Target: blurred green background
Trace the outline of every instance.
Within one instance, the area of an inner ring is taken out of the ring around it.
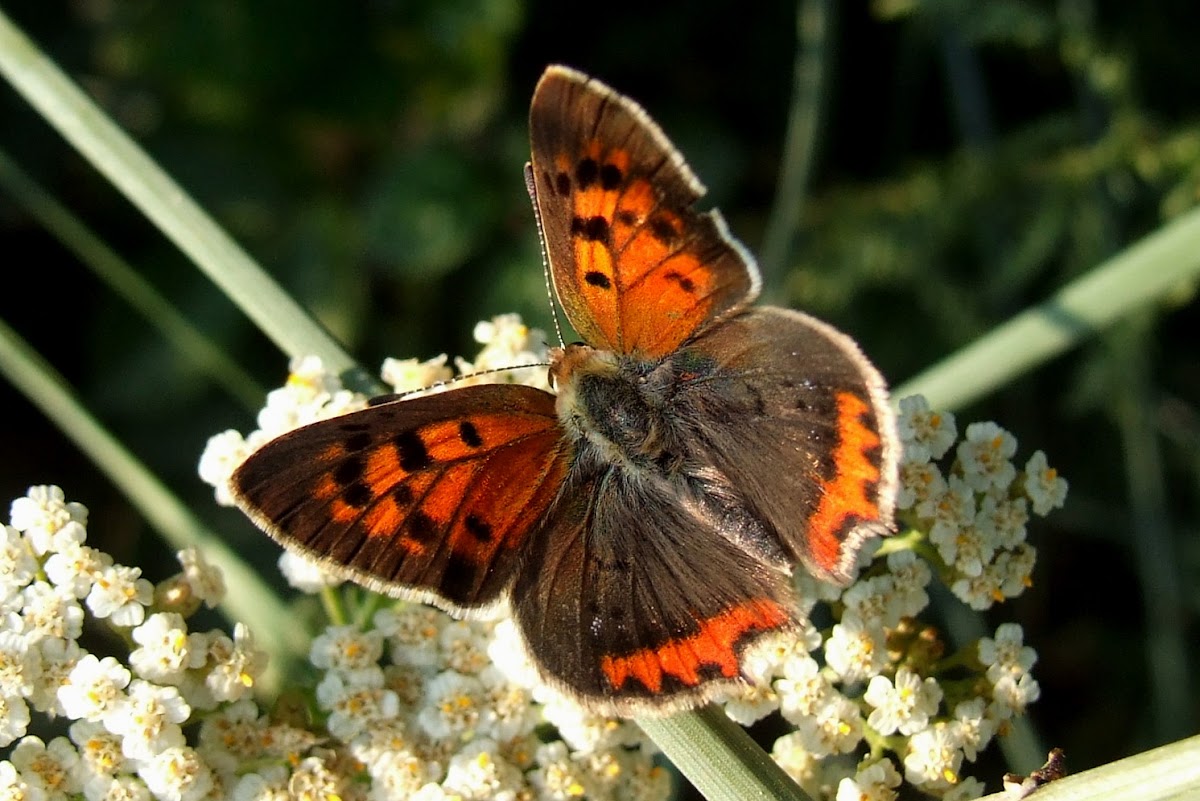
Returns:
[[[765,265],[768,300],[811,311],[853,334],[895,385],[953,352],[1200,201],[1200,74],[1195,57],[1200,8],[1193,3],[884,1],[872,3],[608,3],[583,16],[574,4],[512,0],[330,2],[49,0],[5,3],[5,10],[370,369],[386,356],[471,355],[473,322],[512,310],[548,330],[549,319],[534,225],[522,180],[529,96],[544,65],[560,61],[590,72],[640,101],[680,147],[743,242],[760,252],[776,207],[795,235],[773,243]],[[1195,732],[1200,718],[1197,619],[1200,608],[1200,365],[1193,286],[958,412],[960,424],[992,418],[1018,436],[1020,465],[1039,447],[1072,483],[1066,509],[1030,527],[1041,560],[1030,592],[988,613],[987,626],[1015,619],[1038,652],[1042,697],[1031,716],[1046,745],[1064,747],[1072,770],[1089,767]],[[275,548],[235,511],[217,508],[195,472],[207,436],[230,427],[250,429],[254,411],[179,355],[5,193],[0,190],[0,258],[6,278],[0,313],[77,387],[89,408],[192,508],[274,578]],[[58,197],[266,388],[283,382],[287,362],[205,278],[6,86],[0,87],[0,148]],[[92,510],[91,535],[121,561],[167,575],[169,554],[110,483],[11,386],[0,386],[0,500],[18,497],[30,483],[56,483]],[[776,203],[798,52],[824,91],[800,95],[799,117],[817,121],[818,140],[801,187]],[[1003,766],[994,759],[975,772],[993,788]]]

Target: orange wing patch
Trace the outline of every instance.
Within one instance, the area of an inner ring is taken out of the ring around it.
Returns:
[[[668,677],[685,687],[695,687],[708,678],[700,672],[705,668],[715,668],[721,678],[733,679],[739,675],[739,646],[751,633],[779,629],[791,619],[786,609],[774,601],[759,599],[736,606],[702,622],[701,630],[693,635],[668,641],[658,646],[643,649],[624,656],[603,656],[600,667],[611,687],[620,692],[628,680],[636,681],[652,694],[661,693]]]
[[[361,479],[373,499],[365,510],[334,501],[344,519],[355,516],[367,539],[380,539],[418,562],[409,564],[435,565],[443,554],[460,566],[470,566],[472,575],[483,576],[505,551],[514,551],[554,497],[567,467],[562,459],[546,459],[557,448],[560,433],[544,418],[478,414],[465,419],[442,421],[394,436],[391,442],[368,453]]]
[[[537,523],[557,492],[565,476],[567,465],[564,460],[556,459],[547,464],[542,456],[543,448],[515,450],[498,454],[483,465],[479,476],[463,495],[450,528],[448,541],[451,552],[474,563],[486,565],[491,563],[500,549],[511,550],[520,545],[524,533]],[[554,443],[547,442],[545,447],[552,448]]]
[[[839,392],[836,397],[838,442],[832,458],[835,469],[832,478],[823,484],[820,502],[810,522],[809,542],[814,560],[828,572],[835,572],[839,565],[846,532],[859,522],[880,519],[880,510],[868,493],[868,487],[879,481],[881,476],[879,464],[870,458],[869,452],[881,447],[881,438],[863,422],[863,416],[871,412],[871,407],[861,398],[850,392]]]
[[[711,316],[713,303],[714,273],[695,254],[684,251],[664,259],[657,270],[632,287],[622,299],[622,306],[627,308],[625,314],[627,337],[641,344],[643,349],[652,353],[670,352],[676,348]]]
[[[712,316],[715,279],[713,266],[705,264],[688,239],[687,222],[678,214],[662,207],[650,180],[625,175],[630,155],[624,150],[603,151],[599,142],[589,143],[585,159],[573,165],[564,155],[555,160],[561,174],[574,174],[577,188],[572,197],[573,215],[570,228],[575,267],[575,281],[604,338],[619,351],[639,350],[656,354],[670,352]]]
[[[527,175],[555,291],[570,322],[590,345],[619,352],[657,356],[669,353],[711,321],[752,301],[760,288],[757,269],[744,249],[730,236],[718,214],[693,209],[705,190],[655,123],[635,103],[582,74],[552,66],[538,84],[530,111],[532,165]]]
[[[355,459],[344,445],[332,445],[323,456],[332,463],[340,462],[341,467],[323,478],[316,494],[321,497],[340,495],[348,514],[363,514],[362,524],[368,536],[393,536],[414,514],[422,516],[414,523],[409,520],[407,541],[417,540],[412,549],[419,551],[424,529],[444,530],[455,518],[466,496],[496,482],[496,477],[483,475],[489,461],[520,461],[516,475],[536,476],[549,446],[544,442],[534,447],[513,447],[532,437],[549,437],[549,442],[557,442],[557,431],[546,418],[497,414],[476,414],[464,419],[440,421],[396,434],[386,441],[368,448]],[[355,499],[360,495],[370,503],[365,515]]]
[[[618,308],[623,278],[616,262],[614,240],[623,232],[628,239],[627,225],[617,223],[617,213],[629,162],[629,154],[621,150],[604,153],[600,141],[592,140],[586,147],[585,153],[575,156],[560,153],[555,160],[559,175],[568,177],[569,184],[575,188],[571,195],[572,218],[570,224],[571,247],[574,255],[575,283],[599,326],[605,339],[614,344],[620,343],[620,323]],[[653,203],[653,189],[649,188],[649,198]],[[622,215],[622,219],[629,220],[629,215]]]
[[[410,511],[391,493],[378,499],[362,516],[362,525],[367,537],[389,537],[400,531]],[[412,557],[425,554],[426,544],[410,536],[397,537],[394,543]]]

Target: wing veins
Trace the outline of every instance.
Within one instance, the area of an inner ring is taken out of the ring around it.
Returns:
[[[565,544],[558,551],[558,558],[552,570],[546,562],[541,566],[553,576],[551,588],[554,591],[544,603],[550,603],[550,598],[561,596],[558,590],[561,581],[569,580],[569,574],[558,568],[571,551],[573,543]],[[577,527],[573,527],[574,539],[578,540],[584,536],[584,532],[589,529],[595,510],[595,493],[593,492],[588,499],[587,511]],[[576,605],[576,631],[588,631],[583,626],[583,603],[579,601]],[[585,540],[580,546],[584,552],[583,564],[586,569],[588,562],[587,556],[588,544]],[[544,616],[542,621],[543,627],[540,634],[544,639],[546,635],[545,625],[549,622],[549,616]]]
[[[694,233],[684,239],[679,246],[654,263],[653,267],[646,271],[627,287],[631,290],[635,288],[650,277],[651,273],[661,268],[665,261],[687,251],[688,247],[698,242],[698,237]],[[710,259],[704,258],[698,248],[693,252],[701,264],[710,263]],[[694,215],[699,219],[703,215]],[[644,226],[639,225],[639,230]],[[721,244],[727,244],[722,240]]]
[[[593,139],[598,138],[598,131],[605,120],[606,110],[610,100],[610,95],[606,93],[599,93],[599,102],[590,136]]]
[[[528,509],[534,498],[538,495],[538,490],[546,484],[550,470],[545,468],[537,479],[537,484],[523,504],[516,518],[519,519],[524,511]],[[468,493],[456,507],[455,512],[447,525],[451,530],[465,516],[465,510],[468,504],[465,502],[470,495]],[[499,453],[510,446],[514,441],[492,449],[485,455],[479,469],[480,473],[486,471],[488,463]],[[493,552],[493,558],[489,563],[489,569],[501,552],[498,548]],[[547,465],[552,464],[555,457],[553,455]],[[511,531],[511,527],[503,532],[506,534]],[[496,536],[501,536],[501,532],[495,532]]]

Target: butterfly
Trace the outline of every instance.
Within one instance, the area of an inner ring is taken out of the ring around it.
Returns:
[[[462,617],[509,609],[533,663],[545,681],[593,712],[620,716],[662,714],[707,702],[742,680],[741,659],[751,643],[799,626],[793,570],[846,584],[863,543],[892,529],[899,446],[884,380],[850,337],[801,312],[753,304],[761,286],[757,266],[717,213],[694,208],[705,189],[661,130],[635,102],[574,69],[551,65],[536,86],[530,110],[531,160],[525,171],[553,293],[583,341],[550,350],[549,375],[556,393],[515,384],[475,385],[386,402],[292,431],[264,445],[237,469],[231,483],[237,503],[266,533],[336,573],[391,596],[426,601]]]

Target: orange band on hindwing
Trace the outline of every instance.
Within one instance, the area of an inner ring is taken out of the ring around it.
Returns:
[[[662,692],[665,679],[669,677],[685,687],[695,687],[712,676],[701,675],[704,668],[715,668],[720,677],[732,679],[740,674],[738,646],[752,632],[782,628],[791,618],[784,607],[773,601],[762,599],[747,602],[702,621],[701,629],[696,634],[668,641],[658,646],[642,649],[623,656],[602,656],[601,668],[610,686],[619,692],[628,680],[635,680],[653,695]]]
[[[868,488],[880,480],[879,459],[870,455],[881,447],[881,440],[877,432],[864,423],[864,417],[872,411],[868,403],[852,392],[842,391],[836,396],[838,441],[832,459],[835,469],[832,478],[823,483],[820,502],[810,521],[809,541],[813,558],[818,565],[828,571],[836,571],[840,563],[846,531],[860,521],[879,519],[878,502],[868,493]]]

